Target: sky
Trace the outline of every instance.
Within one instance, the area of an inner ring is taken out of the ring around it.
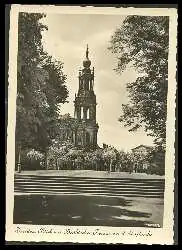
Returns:
[[[153,138],[149,136],[141,129],[136,132],[128,132],[128,128],[124,127],[118,120],[121,114],[122,104],[128,103],[128,99],[126,89],[126,83],[129,82],[135,81],[138,75],[134,68],[129,65],[122,74],[118,75],[114,70],[117,64],[117,60],[116,55],[112,54],[108,49],[110,39],[116,28],[121,26],[126,16],[115,15],[75,14],[48,14],[41,22],[48,26],[48,31],[43,32],[42,42],[45,50],[56,59],[62,61],[64,64],[64,72],[67,76],[67,85],[69,92],[68,103],[61,106],[60,114],[70,113],[73,117],[74,111],[74,100],[75,94],[78,90],[78,72],[82,65],[85,54],[87,43],[89,48],[89,57],[92,63],[90,66],[95,68],[95,78],[94,89],[97,100],[97,121],[99,126],[98,135],[98,143],[100,147],[104,143],[112,145],[119,149],[127,151],[141,144],[148,145],[153,145]]]

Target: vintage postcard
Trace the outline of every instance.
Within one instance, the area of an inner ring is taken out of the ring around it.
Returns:
[[[123,244],[165,244],[170,245],[174,243],[174,214],[175,126],[175,112],[177,56],[177,10],[173,8],[134,8],[53,6],[49,5],[12,5],[10,12],[9,52],[8,124],[7,133],[6,200],[6,241],[29,242],[90,243]]]

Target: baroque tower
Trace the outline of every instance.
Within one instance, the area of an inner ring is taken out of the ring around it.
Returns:
[[[95,149],[97,146],[97,139],[98,125],[96,122],[96,96],[94,92],[94,66],[92,70],[90,69],[91,63],[88,56],[89,53],[88,48],[88,44],[87,46],[86,53],[86,57],[83,61],[83,69],[79,71],[79,77],[78,75],[79,82],[79,86],[77,94],[75,94],[75,98],[74,105],[75,108],[74,113],[74,117],[76,120],[78,125],[76,130],[74,131],[73,132],[73,139],[75,146],[82,148],[90,148]]]

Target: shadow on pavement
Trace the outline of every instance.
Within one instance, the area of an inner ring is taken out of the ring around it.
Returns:
[[[130,211],[124,207],[132,206],[132,200],[127,200],[123,198],[109,197],[78,196],[71,196],[67,195],[59,196],[50,196],[30,195],[28,196],[15,196],[14,217],[14,224],[27,224],[50,225],[59,225],[82,226],[98,226],[135,227],[144,227],[146,223],[152,223],[146,219],[151,217],[151,213],[146,213],[142,211]]]

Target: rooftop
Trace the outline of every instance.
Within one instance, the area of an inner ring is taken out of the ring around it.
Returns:
[[[148,149],[152,149],[153,147],[152,146],[140,145],[130,150],[133,150],[144,147],[144,148]]]

